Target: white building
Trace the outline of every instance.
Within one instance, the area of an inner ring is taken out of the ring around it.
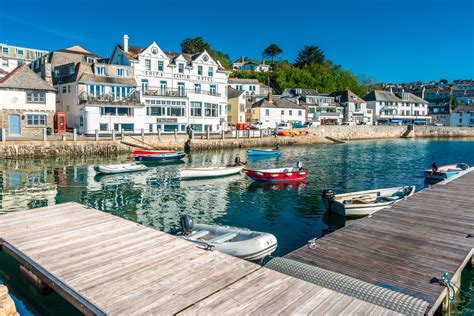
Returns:
[[[18,67],[0,80],[0,128],[5,130],[7,136],[12,137],[21,137],[41,139],[45,128],[49,128],[53,129],[54,115],[56,111],[56,90],[24,64]]]
[[[268,86],[259,82],[257,79],[239,78],[229,78],[228,83],[233,89],[244,91],[248,101],[254,103],[266,97],[271,90],[272,89]]]
[[[259,72],[266,72],[270,71],[270,65],[267,65],[264,59],[261,63],[254,60],[249,60],[242,56],[232,64],[232,69],[237,70],[243,70]]]
[[[363,99],[367,102],[367,107],[373,110],[374,119],[373,117],[374,124],[398,124],[402,125],[411,124],[427,124],[431,122],[431,118],[428,114],[428,102],[408,92],[402,92],[398,95],[397,95],[389,91],[376,90],[366,95]]]
[[[128,45],[128,36],[124,35],[122,45],[116,45],[110,59],[111,64],[131,66],[134,70],[135,78],[140,90],[140,100],[146,105],[146,114],[137,119],[137,125],[141,126],[150,132],[155,132],[159,129],[164,132],[185,131],[187,124],[191,126],[196,133],[207,131],[218,132],[227,129],[227,88],[229,72],[224,70],[206,51],[192,55],[180,53],[175,53],[163,50],[154,42],[146,48]]]
[[[23,64],[27,64],[48,53],[48,51],[19,47],[0,43],[0,78],[4,76],[13,70],[17,67]]]
[[[276,128],[278,124],[282,122],[299,123],[304,123],[306,119],[306,109],[302,106],[285,98],[281,98],[279,99],[273,98],[271,91],[267,97],[251,105],[251,111],[250,122],[260,122],[262,127],[267,128]]]
[[[344,109],[344,122],[349,122],[357,124],[373,125],[373,115],[372,110],[367,107],[367,102],[359,97],[350,90],[342,90],[330,94],[330,96],[334,97],[337,103],[339,103]]]
[[[460,106],[450,113],[450,126],[467,127],[474,127],[474,106]]]

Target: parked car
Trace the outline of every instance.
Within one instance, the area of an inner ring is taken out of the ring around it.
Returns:
[[[292,127],[291,123],[287,122],[282,122],[278,124],[277,129],[278,130],[282,130],[291,129]]]

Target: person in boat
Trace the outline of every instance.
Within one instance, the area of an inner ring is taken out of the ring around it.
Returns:
[[[235,156],[234,165],[235,166],[239,166],[246,165],[246,162],[241,161],[241,159],[238,155],[236,158]]]
[[[191,126],[188,124],[186,128],[186,134],[187,134],[189,139],[192,139],[192,131],[193,131]]]
[[[302,161],[298,161],[296,165],[299,171],[300,171],[304,170]]]
[[[280,145],[278,144],[275,145],[275,150],[279,150],[280,149]]]
[[[435,161],[432,165],[432,173],[434,174],[438,172],[438,167]]]

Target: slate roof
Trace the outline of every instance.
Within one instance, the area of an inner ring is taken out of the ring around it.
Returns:
[[[276,108],[289,109],[287,108],[298,109],[302,110],[306,108],[287,99],[283,98],[278,99],[274,98],[272,98],[272,102],[268,102],[268,97],[258,101],[253,104],[252,104],[251,108],[257,108],[261,107],[266,108]]]
[[[307,89],[291,88],[287,88],[283,91],[282,95],[285,96],[317,96],[318,94],[319,93],[315,90],[313,89]]]
[[[462,105],[463,106],[458,106],[453,112],[457,113],[462,112],[466,113],[468,112],[472,112],[470,113],[474,112],[474,106]]]
[[[330,94],[331,97],[340,97],[339,102],[352,102],[358,104],[363,103],[367,102],[366,101],[356,95],[356,94],[349,90],[344,90],[340,91],[337,91]]]
[[[56,91],[54,87],[39,76],[24,63],[16,68],[4,77],[0,79],[0,89],[5,88],[27,90],[54,91]]]
[[[231,99],[236,98],[245,93],[245,91],[243,90],[239,90],[235,89],[230,86],[228,86],[228,99]]]
[[[63,52],[67,53],[84,55],[86,56],[99,58],[99,56],[90,52],[87,50],[81,47],[81,46],[76,45],[71,47],[62,49],[60,50],[56,50],[59,52]]]
[[[366,101],[386,101],[397,102],[401,102],[402,100],[396,96],[396,95],[389,91],[378,90],[374,90],[368,94],[364,97],[362,98]]]
[[[93,83],[116,84],[120,84],[124,85],[137,86],[136,80],[132,77],[127,77],[105,76],[95,75],[93,70],[94,64],[85,63],[81,62],[76,64],[74,73],[70,75],[57,78],[54,78],[54,84],[61,84],[74,82],[87,83]]]
[[[397,95],[402,101],[406,101],[416,103],[426,103],[426,104],[430,103],[421,98],[411,93],[408,93],[407,91],[408,98],[404,100],[402,99],[402,95],[401,93],[397,93]]]

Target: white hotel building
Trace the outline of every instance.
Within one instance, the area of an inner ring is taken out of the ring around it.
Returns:
[[[140,91],[140,100],[145,105],[144,114],[136,117],[135,128],[144,128],[146,132],[157,132],[159,128],[163,132],[185,132],[187,124],[191,126],[195,132],[219,132],[227,129],[227,85],[230,72],[225,70],[205,51],[194,55],[164,51],[154,42],[145,48],[128,45],[128,36],[124,35],[122,44],[116,44],[109,62],[111,64],[129,66],[133,67],[136,81]]]

